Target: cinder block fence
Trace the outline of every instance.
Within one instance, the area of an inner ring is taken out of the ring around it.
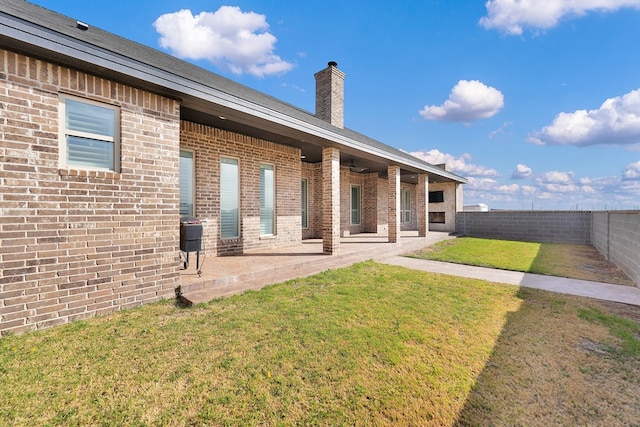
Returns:
[[[640,211],[490,211],[488,212],[458,212],[456,220],[458,234],[475,237],[557,243],[592,244],[608,259],[621,269],[640,286]]]

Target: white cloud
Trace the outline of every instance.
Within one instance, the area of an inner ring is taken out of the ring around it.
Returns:
[[[252,12],[244,12],[238,7],[222,6],[215,12],[202,12],[195,16],[187,9],[162,15],[153,24],[160,36],[160,47],[170,50],[177,57],[195,60],[206,59],[221,69],[226,69],[236,74],[246,73],[259,77],[271,74],[283,73],[292,69],[293,64],[285,61],[273,53],[277,38],[267,31],[269,27],[265,16]]]
[[[468,182],[465,186],[465,193],[467,189],[474,190],[488,190],[492,191],[497,187],[498,183],[495,179],[489,178],[483,178],[469,177]]]
[[[516,168],[511,174],[511,179],[522,179],[530,177],[532,174],[532,169],[529,167],[523,164],[517,164]]]
[[[580,17],[592,11],[603,12],[611,12],[623,8],[633,8],[640,9],[640,0],[546,0],[542,1],[524,0],[490,0],[486,2],[487,16],[480,19],[480,24],[487,29],[496,29],[510,35],[521,35],[524,28],[531,28],[537,30],[544,30],[556,26],[560,20],[566,17]]]
[[[578,110],[572,113],[560,113],[554,120],[551,125],[545,126],[541,131],[532,133],[527,141],[541,145],[554,144],[584,146],[600,144],[605,145],[635,145],[640,144],[640,89],[636,89],[622,96],[608,99],[597,110]]]
[[[550,171],[551,172],[546,172],[540,175],[536,180],[541,183],[564,184],[568,184],[573,183],[573,179],[574,173],[572,172]]]
[[[426,106],[419,112],[426,120],[457,121],[467,123],[478,119],[491,117],[498,113],[504,106],[504,98],[502,93],[498,90],[492,87],[487,86],[481,82],[476,80],[469,81],[465,80],[460,80],[451,91],[449,98],[441,105]]]
[[[520,186],[517,184],[511,184],[509,185],[501,185],[497,187],[496,188],[497,191],[501,193],[512,194],[517,194],[520,190]]]
[[[577,191],[580,187],[575,184],[573,178],[575,173],[571,172],[550,171],[542,174],[534,179],[540,189],[544,192],[553,193],[568,193]]]
[[[639,161],[632,163],[627,166],[623,174],[623,178],[627,180],[640,180],[640,161]]]
[[[496,170],[482,166],[468,163],[471,159],[471,157],[468,153],[456,158],[452,154],[443,153],[436,149],[431,149],[433,150],[425,151],[411,152],[410,154],[427,162],[435,165],[440,164],[446,164],[448,170],[466,177],[473,176],[492,177],[496,177],[500,175]]]
[[[484,203],[489,204],[490,208],[509,209],[582,209],[596,210],[601,209],[637,209],[640,205],[640,161],[628,165],[626,171],[635,171],[628,174],[624,173],[617,176],[593,177],[575,177],[574,172],[556,171],[550,171],[526,178],[525,184],[506,184],[497,179],[484,177],[470,177],[464,188],[465,204]],[[638,178],[630,178],[637,174]]]
[[[493,131],[488,135],[489,139],[493,139],[497,136],[506,133],[506,129],[513,123],[511,121],[507,121],[499,128]]]

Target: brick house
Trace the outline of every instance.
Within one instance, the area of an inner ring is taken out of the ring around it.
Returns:
[[[317,104],[314,115],[181,60],[21,0],[4,1],[0,16],[0,285],[0,334],[42,328],[171,297],[179,283],[179,218],[190,214],[203,220],[205,249],[208,255],[235,255],[253,250],[298,245],[305,238],[322,238],[325,254],[338,254],[342,235],[367,232],[386,233],[390,242],[396,242],[402,229],[417,230],[423,237],[430,229],[455,231],[455,212],[462,209],[462,177],[343,127],[343,74],[334,62],[316,74]]]

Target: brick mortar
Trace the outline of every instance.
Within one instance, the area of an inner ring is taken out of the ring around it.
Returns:
[[[121,309],[132,303],[121,296],[128,287],[136,287],[133,299],[156,300],[171,296],[179,280],[177,259],[179,106],[176,101],[95,76],[5,50],[0,50],[5,77],[0,82],[0,103],[3,109],[2,130],[3,145],[0,149],[0,242],[0,334],[42,328]],[[120,171],[115,172],[93,171],[59,167],[58,110],[60,93],[119,106],[121,129]],[[107,296],[94,296],[97,285],[111,288]],[[130,275],[113,274],[122,269],[130,269]],[[10,315],[2,310],[11,306]]]

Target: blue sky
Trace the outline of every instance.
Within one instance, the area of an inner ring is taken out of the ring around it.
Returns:
[[[143,44],[168,52],[313,113],[315,108],[315,81],[312,75],[334,60],[345,74],[345,126],[434,163],[447,163],[450,170],[470,179],[464,190],[465,204],[486,203],[493,209],[640,209],[640,0],[493,0],[489,1],[437,0],[374,1],[327,0],[320,2],[289,1],[117,0],[31,0],[37,4]]]

